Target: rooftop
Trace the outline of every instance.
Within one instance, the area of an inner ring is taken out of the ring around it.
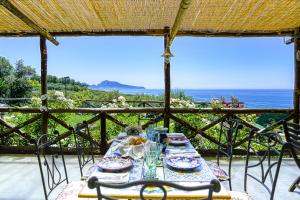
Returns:
[[[37,26],[55,35],[67,35],[78,34],[87,35],[91,34],[124,35],[161,35],[165,34],[164,27],[171,27],[174,23],[181,4],[181,0],[144,0],[134,1],[122,0],[118,1],[102,0],[79,1],[69,0],[49,0],[45,1],[37,0],[0,0],[3,7],[0,7],[0,36],[15,35],[39,35],[35,27]],[[182,6],[187,9],[180,26],[177,35],[193,35],[197,36],[206,35],[233,35],[237,36],[242,35],[260,34],[265,35],[280,35],[293,34],[295,29],[300,26],[300,1],[282,0],[278,1],[270,0],[243,0],[239,1],[233,0],[184,0]],[[28,20],[32,22],[35,26],[28,25]]]

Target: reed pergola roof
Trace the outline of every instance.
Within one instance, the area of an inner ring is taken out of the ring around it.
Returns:
[[[0,6],[0,36],[28,36],[39,35],[39,31],[23,21],[9,10],[4,4],[8,2],[16,8],[22,14],[30,20],[33,24],[52,35],[130,35],[164,35],[164,27],[172,27],[177,15],[180,5],[181,0],[0,0],[4,6]],[[186,12],[178,29],[177,35],[196,36],[261,36],[292,35],[295,29],[300,26],[300,1],[296,0],[192,0],[189,7]]]

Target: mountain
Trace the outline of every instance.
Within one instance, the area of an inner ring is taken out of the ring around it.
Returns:
[[[127,89],[145,89],[144,87],[140,86],[134,86],[130,85],[122,84],[118,82],[114,81],[105,80],[100,83],[96,85],[90,85],[89,87],[90,89],[99,90],[110,90]]]

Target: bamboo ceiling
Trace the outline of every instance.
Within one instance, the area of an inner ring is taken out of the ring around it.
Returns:
[[[87,35],[91,34],[126,35],[162,35],[166,26],[172,27],[180,4],[180,0],[8,0],[38,26],[48,31],[54,35]],[[250,35],[288,35],[293,33],[296,28],[300,27],[300,0],[192,0],[180,27],[178,31],[178,35],[212,35],[221,36],[226,34],[235,36]],[[24,36],[37,35],[36,31],[21,20],[16,17],[4,7],[0,6],[0,36]]]

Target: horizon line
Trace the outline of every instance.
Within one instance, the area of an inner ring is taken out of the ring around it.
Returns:
[[[171,88],[171,90],[294,90],[294,88]],[[164,90],[164,88],[147,88],[145,87],[144,89],[140,88],[133,89],[127,88],[119,88],[121,90],[152,90]],[[113,88],[112,86],[112,89],[117,89],[117,88]],[[111,91],[115,91],[117,90],[113,90]],[[92,90],[94,90],[93,88]]]

